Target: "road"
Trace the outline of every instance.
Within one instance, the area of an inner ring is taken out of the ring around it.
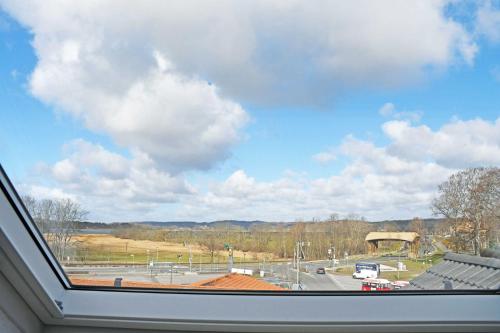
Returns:
[[[66,268],[69,274],[75,274],[83,277],[112,279],[116,277],[122,277],[126,279],[138,281],[149,281],[165,283],[170,283],[170,279],[175,284],[188,284],[200,280],[212,277],[221,276],[227,273],[227,265],[193,265],[192,269],[200,274],[188,274],[190,268],[184,264],[176,265],[169,263],[163,263],[154,268],[152,273],[146,265],[138,265],[134,267],[123,265],[114,267],[90,266],[75,266]],[[299,278],[301,287],[306,290],[360,290],[362,281],[354,279],[348,275],[335,274],[331,268],[331,261],[321,260],[319,261],[301,262],[301,270]],[[274,283],[290,287],[297,282],[297,271],[290,262],[275,262],[266,264],[254,263],[235,263],[233,267],[249,269],[256,271],[263,269],[265,273],[265,278]],[[367,261],[381,263],[391,260],[396,260],[400,257],[380,257],[367,259]],[[342,261],[335,267],[352,267],[357,260]],[[318,267],[326,268],[326,274],[317,274],[316,271]],[[170,271],[171,264],[173,268],[172,275]]]
[[[301,271],[299,277],[300,283],[304,290],[360,290],[361,286],[361,281],[351,278],[353,277],[333,273],[329,271],[325,274],[317,274],[316,269],[320,267],[328,267],[329,262],[325,261],[317,261],[315,262],[306,262],[301,264],[306,270],[305,272]],[[291,283],[296,283],[297,277],[297,270],[293,268],[291,263],[281,263],[279,264],[275,264],[269,267],[267,272],[273,276],[283,281],[288,281]]]

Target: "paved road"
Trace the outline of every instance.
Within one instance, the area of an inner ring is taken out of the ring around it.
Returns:
[[[321,261],[305,262],[301,263],[300,281],[305,290],[360,290],[361,286],[361,281],[353,279],[352,276],[336,274],[327,268],[327,274],[317,274],[316,271],[318,267],[329,268],[332,262],[325,260]],[[130,280],[143,281],[151,281],[165,283],[171,283],[170,266],[167,265],[155,274],[150,274],[146,265],[141,265],[134,267],[127,266],[107,267],[98,267],[80,266],[67,268],[69,272],[88,277],[112,279],[116,277],[122,277]],[[296,283],[297,275],[297,270],[293,266],[291,262],[282,262],[278,263],[266,263],[263,267],[265,272],[265,276],[277,282],[281,282],[285,285],[291,285]],[[211,277],[220,276],[227,273],[227,267],[223,265],[218,266],[219,271],[208,274],[190,275],[184,275],[190,268],[181,264],[175,267],[172,276],[172,280],[174,284],[186,284]],[[262,267],[257,263],[247,263],[243,266],[238,263],[233,266],[237,268],[244,268],[256,270]],[[386,257],[365,259],[368,261],[381,263],[398,258]],[[351,260],[347,262],[343,260],[335,267],[345,267],[354,265],[355,260]],[[207,272],[215,267],[209,265],[203,265],[201,269]],[[193,269],[199,269],[199,265],[193,265]]]
[[[299,279],[301,284],[305,290],[360,290],[361,286],[361,281],[353,279],[349,276],[336,274],[329,272],[325,274],[317,274],[316,269],[320,267],[328,267],[328,261],[305,262],[301,265],[306,269],[306,272],[301,271]],[[287,281],[291,283],[296,283],[297,275],[297,270],[293,268],[291,263],[274,264],[270,267],[268,266],[266,272],[283,281]]]

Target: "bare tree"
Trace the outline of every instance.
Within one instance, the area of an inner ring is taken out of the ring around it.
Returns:
[[[409,230],[415,232],[419,234],[421,240],[423,240],[426,233],[426,229],[423,221],[418,217],[414,217],[416,218],[413,218],[409,225]]]
[[[37,226],[46,240],[57,259],[62,260],[66,252],[76,228],[76,223],[83,220],[88,213],[82,209],[80,205],[70,199],[65,199],[53,200],[47,199],[39,201],[29,196],[24,196],[23,199],[26,207],[32,216]]]
[[[486,246],[488,241],[487,237],[490,235],[490,230],[496,230],[500,217],[500,168],[495,167],[493,168],[471,168],[454,174],[445,182],[438,186],[439,196],[433,201],[432,206],[433,212],[437,215],[442,215],[449,219],[451,223],[453,232],[455,236],[459,234],[467,237],[475,255],[479,255],[481,248]]]

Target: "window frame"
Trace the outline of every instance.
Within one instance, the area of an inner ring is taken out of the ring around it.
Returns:
[[[44,323],[55,325],[96,326],[101,327],[184,330],[191,331],[301,331],[305,330],[355,332],[368,329],[373,332],[402,331],[423,331],[427,332],[452,330],[467,332],[500,330],[500,302],[499,291],[403,292],[379,293],[343,292],[240,292],[181,290],[165,290],[122,288],[118,289],[100,287],[72,286],[61,266],[52,255],[47,244],[33,222],[15,189],[0,164],[0,271],[9,281]]]

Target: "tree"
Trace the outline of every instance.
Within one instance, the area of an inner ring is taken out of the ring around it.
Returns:
[[[26,207],[33,218],[37,226],[46,240],[57,259],[61,261],[63,259],[72,237],[75,232],[77,226],[77,222],[82,221],[88,213],[77,203],[70,199],[63,199],[55,200],[47,199],[39,201],[29,196],[24,196],[23,199]]]
[[[461,171],[450,176],[448,180],[441,184],[438,188],[439,196],[432,202],[432,209],[435,215],[444,215],[451,223],[454,236],[460,235],[458,238],[466,237],[469,244],[471,244],[475,255],[479,255],[481,248],[487,246],[489,236],[492,230],[496,230],[500,217],[500,168],[495,167],[491,168],[472,168]]]
[[[426,232],[426,229],[423,220],[422,220],[418,217],[414,217],[416,218],[413,218],[409,225],[409,230],[414,232],[418,233],[421,240],[423,240],[425,236]]]

